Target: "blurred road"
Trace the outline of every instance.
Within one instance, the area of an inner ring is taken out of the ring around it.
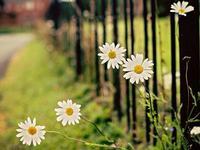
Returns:
[[[29,33],[21,33],[19,34],[0,34],[0,79],[2,78],[5,72],[10,60],[15,53],[16,51],[21,49],[29,42],[33,39],[33,35]]]

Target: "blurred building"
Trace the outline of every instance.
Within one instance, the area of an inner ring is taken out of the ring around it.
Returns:
[[[49,6],[51,0],[0,0],[5,2],[3,8],[0,9],[0,26],[11,25],[17,25],[32,24],[37,20],[43,18]]]
[[[143,14],[143,1],[141,0],[135,0],[134,3],[135,9],[134,7],[135,15],[140,16]]]

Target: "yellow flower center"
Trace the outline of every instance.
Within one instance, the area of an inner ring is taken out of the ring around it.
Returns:
[[[70,116],[73,114],[73,109],[71,108],[66,108],[66,113],[69,117]]]
[[[110,50],[109,54],[108,52],[108,56],[111,60],[112,59],[116,58],[116,52],[112,50]]]
[[[142,65],[136,65],[133,70],[134,70],[135,73],[140,74],[142,73],[144,69],[143,69]]]
[[[32,126],[28,128],[28,133],[32,135],[36,134],[37,130],[34,126]]]
[[[184,14],[185,13],[185,9],[181,8],[177,11],[181,14]]]

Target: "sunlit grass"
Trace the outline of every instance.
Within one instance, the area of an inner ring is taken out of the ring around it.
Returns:
[[[93,98],[92,85],[80,82],[76,82],[74,76],[73,69],[67,65],[67,58],[57,53],[49,54],[45,45],[37,39],[31,43],[21,51],[17,55],[12,61],[5,77],[0,84],[2,96],[3,96],[0,103],[0,108],[1,114],[5,116],[6,130],[0,132],[0,145],[8,149],[14,148],[25,149],[30,149],[27,147],[22,146],[16,137],[16,133],[17,123],[24,120],[29,116],[32,117],[36,117],[39,124],[44,125],[50,130],[61,130],[69,135],[78,138],[82,138],[94,142],[104,142],[103,138],[99,135],[95,129],[86,122],[81,121],[80,125],[63,127],[58,123],[56,121],[56,117],[54,109],[57,105],[57,101],[72,97],[76,103],[82,104],[82,113],[92,120],[99,124],[101,128],[107,131],[107,134],[110,134],[115,137],[119,137],[123,135],[122,130],[116,125],[112,124],[109,127],[107,122],[106,124],[104,120],[109,120],[109,116],[111,107],[106,107],[112,102],[107,102],[98,105]],[[47,134],[46,139],[42,144],[34,149],[77,149],[86,148],[82,144],[71,141],[66,141],[61,137],[54,135]]]

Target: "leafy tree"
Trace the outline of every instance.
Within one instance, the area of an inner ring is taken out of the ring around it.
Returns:
[[[168,0],[159,0],[157,1],[158,7],[158,14],[160,17],[164,17],[169,15],[170,7],[170,1]]]

